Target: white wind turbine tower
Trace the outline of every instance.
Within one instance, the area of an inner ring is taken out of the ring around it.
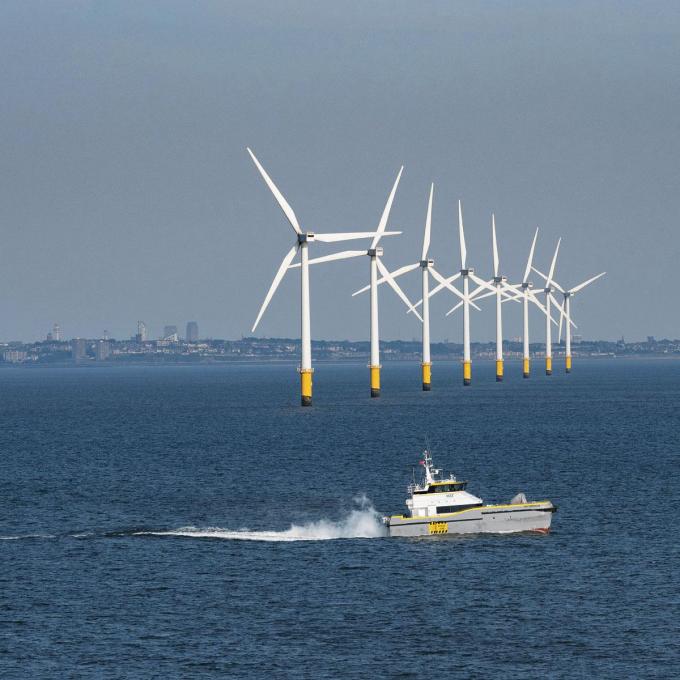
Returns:
[[[377,246],[383,236],[402,233],[385,231],[394,198],[403,170],[402,165],[386,202],[377,230],[368,234],[374,237],[368,250],[355,250],[345,251],[309,260],[308,264],[313,264],[362,256],[368,256],[370,260],[370,283],[369,287],[371,292],[370,303],[370,365],[371,397],[380,397],[380,387],[379,321],[378,308],[378,270],[386,282],[387,282],[411,310],[415,312],[413,305],[380,259],[383,254],[383,248]]]
[[[496,293],[496,289],[492,285],[481,279],[474,274],[474,269],[467,266],[467,255],[462,214],[462,204],[459,199],[458,204],[459,232],[461,263],[460,275],[463,279],[464,348],[464,363],[463,382],[466,386],[471,384],[471,363],[470,340],[470,323],[469,312],[470,304],[479,309],[473,302],[469,289],[469,279],[471,279],[477,284],[480,289],[485,288]]]
[[[530,375],[529,313],[529,301],[535,303],[548,318],[551,318],[546,309],[539,301],[532,290],[533,284],[529,280],[529,275],[532,269],[532,264],[538,232],[537,227],[531,246],[529,256],[523,278],[522,283],[515,286],[521,293],[523,300],[523,376],[526,380]]]
[[[299,370],[301,378],[301,402],[303,406],[310,406],[312,402],[312,377],[310,315],[308,244],[313,241],[329,243],[375,236],[376,232],[335,233],[317,234],[310,232],[303,232],[293,210],[250,149],[247,148],[249,154],[295,232],[295,243],[284,257],[261,307],[251,332],[254,332],[269,303],[296,254],[300,251],[301,285],[301,362]],[[390,235],[401,232],[386,232],[380,235]]]
[[[470,295],[470,300],[480,300],[493,295],[496,299],[496,382],[503,381],[504,370],[503,359],[502,303],[509,300],[516,300],[520,297],[515,289],[507,284],[507,278],[499,273],[499,258],[495,225],[495,215],[492,214],[492,234],[494,277],[483,286],[478,286]],[[465,302],[461,301],[447,312],[447,316],[457,310]],[[480,294],[483,289],[488,287],[493,286],[490,292]],[[513,294],[508,296],[508,292]]]
[[[462,299],[464,314],[463,333],[464,339],[463,384],[468,387],[471,383],[471,361],[469,308],[472,306],[481,311],[479,307],[473,302],[473,295],[469,290],[469,278],[478,285],[478,289],[485,288],[493,292],[496,290],[492,285],[476,276],[473,268],[467,266],[467,255],[462,214],[462,204],[459,199],[458,203],[459,235],[461,262],[461,268],[458,273],[446,279],[441,280],[439,285],[430,293],[430,297],[445,287]],[[450,284],[461,276],[463,280],[463,294]]]
[[[554,323],[551,317],[551,302],[559,309],[561,317],[566,313],[553,294],[553,283],[552,279],[554,272],[561,241],[561,237],[557,243],[551,264],[548,277],[546,279],[546,284],[542,291],[545,295],[546,319],[545,361],[545,372],[547,376],[552,375],[552,344],[551,323]],[[534,267],[531,268],[536,271]]]
[[[531,268],[546,280],[547,285],[552,285],[563,294],[564,302],[564,307],[560,309],[559,336],[559,341],[561,341],[562,324],[565,317],[567,318],[565,341],[565,372],[570,374],[572,366],[571,343],[571,326],[575,326],[571,320],[571,309],[570,301],[572,296],[606,274],[606,272],[602,272],[567,290],[564,289],[552,279],[553,272],[547,277],[534,267]]]
[[[431,184],[425,226],[422,251],[420,261],[402,267],[390,273],[393,279],[421,267],[422,292],[423,298],[414,306],[407,302],[410,312],[414,312],[422,322],[422,390],[431,391],[431,365],[430,342],[429,303],[429,276],[432,275],[438,282],[443,282],[445,278],[434,269],[434,261],[428,258],[428,254],[430,243],[432,207],[433,200],[434,184]],[[371,289],[370,284],[357,291],[352,295],[357,295]],[[414,307],[423,304],[422,318]],[[376,284],[380,285],[389,280],[383,277]],[[456,289],[450,286],[456,294],[460,295]],[[448,288],[450,284],[445,284]]]

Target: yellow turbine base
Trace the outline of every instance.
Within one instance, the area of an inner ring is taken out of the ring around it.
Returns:
[[[371,397],[380,397],[380,366],[370,366],[371,390]]]
[[[471,385],[471,361],[463,361],[463,371],[464,385]]]
[[[565,359],[565,368],[567,373],[571,372],[572,364],[572,358],[569,354]]]
[[[524,378],[528,378],[530,374],[530,362],[529,358],[524,358],[523,361],[523,376]]]
[[[421,364],[422,368],[422,385],[424,391],[430,391],[431,387],[431,363],[425,362]]]
[[[301,404],[304,406],[311,406],[312,402],[312,377],[313,369],[300,369],[301,385]]]
[[[496,360],[496,381],[499,382],[503,380],[504,368],[504,364],[503,360]]]
[[[551,375],[552,373],[552,358],[550,357],[546,357],[545,362],[546,368],[545,366],[546,374],[547,375]]]

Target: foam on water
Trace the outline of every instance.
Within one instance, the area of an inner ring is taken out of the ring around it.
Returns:
[[[235,540],[264,541],[278,542],[330,540],[348,538],[375,538],[387,536],[387,532],[379,514],[366,499],[357,499],[361,508],[351,510],[345,517],[338,521],[322,519],[301,525],[292,524],[288,529],[280,531],[253,531],[246,529],[233,530],[216,527],[208,527],[202,528],[190,526],[169,530],[134,532],[134,535],[175,536],[198,538],[211,538]]]

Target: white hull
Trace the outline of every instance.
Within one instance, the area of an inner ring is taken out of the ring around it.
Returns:
[[[490,533],[497,534],[527,532],[549,533],[552,515],[557,509],[550,501],[535,502],[503,505],[488,505],[452,513],[418,517],[392,516],[385,519],[390,535],[404,537]]]

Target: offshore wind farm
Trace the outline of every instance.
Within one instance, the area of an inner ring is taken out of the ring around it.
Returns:
[[[496,329],[496,382],[502,382],[504,374],[502,308],[507,301],[522,303],[524,357],[522,364],[523,379],[530,378],[529,304],[535,305],[545,318],[545,376],[552,376],[552,325],[558,327],[561,339],[562,324],[566,324],[567,348],[564,371],[570,374],[572,367],[570,345],[571,327],[577,328],[571,317],[570,297],[607,273],[602,272],[567,291],[555,284],[554,277],[561,237],[558,241],[546,276],[532,266],[539,230],[535,231],[521,283],[509,284],[508,277],[500,274],[500,258],[496,232],[495,213],[491,213],[491,232],[493,275],[487,281],[479,277],[468,261],[461,199],[457,204],[460,270],[448,277],[440,274],[430,256],[434,183],[430,186],[420,261],[390,271],[381,260],[385,252],[379,245],[382,236],[399,236],[402,231],[386,231],[392,206],[405,167],[400,168],[375,231],[323,234],[303,233],[293,210],[249,147],[250,156],[296,234],[297,244],[286,254],[277,271],[252,328],[252,333],[256,329],[280,282],[288,269],[301,268],[300,318],[301,322],[300,391],[302,406],[312,406],[312,376],[309,265],[368,256],[370,261],[370,283],[351,295],[370,294],[370,397],[377,398],[381,394],[378,290],[381,284],[387,283],[407,307],[406,314],[413,314],[422,325],[422,391],[432,390],[432,364],[430,352],[430,298],[442,291],[447,291],[461,300],[446,313],[447,317],[463,306],[463,386],[472,385],[471,327],[470,308],[482,312],[477,302],[490,296],[495,297]],[[329,243],[372,238],[369,249],[341,251],[310,259],[307,250],[309,242],[314,240]],[[422,297],[414,304],[395,280],[418,268],[422,269]],[[537,293],[544,295],[544,303],[539,301],[529,276],[535,271],[546,283]],[[553,296],[556,289],[564,295],[564,305]],[[452,260],[451,253],[441,253],[444,263]],[[430,291],[430,275],[439,283]],[[453,285],[459,278],[462,282],[462,291]],[[559,321],[553,317],[553,307],[559,314]],[[299,262],[292,263],[299,251]],[[416,309],[422,306],[422,316]],[[477,285],[470,290],[470,282]]]
[[[0,678],[338,680],[358,678],[552,678],[677,678],[680,638],[677,560],[680,543],[680,322],[674,278],[680,253],[680,134],[680,5],[669,0],[546,2],[235,0],[122,0],[63,2],[10,0],[0,3],[1,146],[0,165]]]

